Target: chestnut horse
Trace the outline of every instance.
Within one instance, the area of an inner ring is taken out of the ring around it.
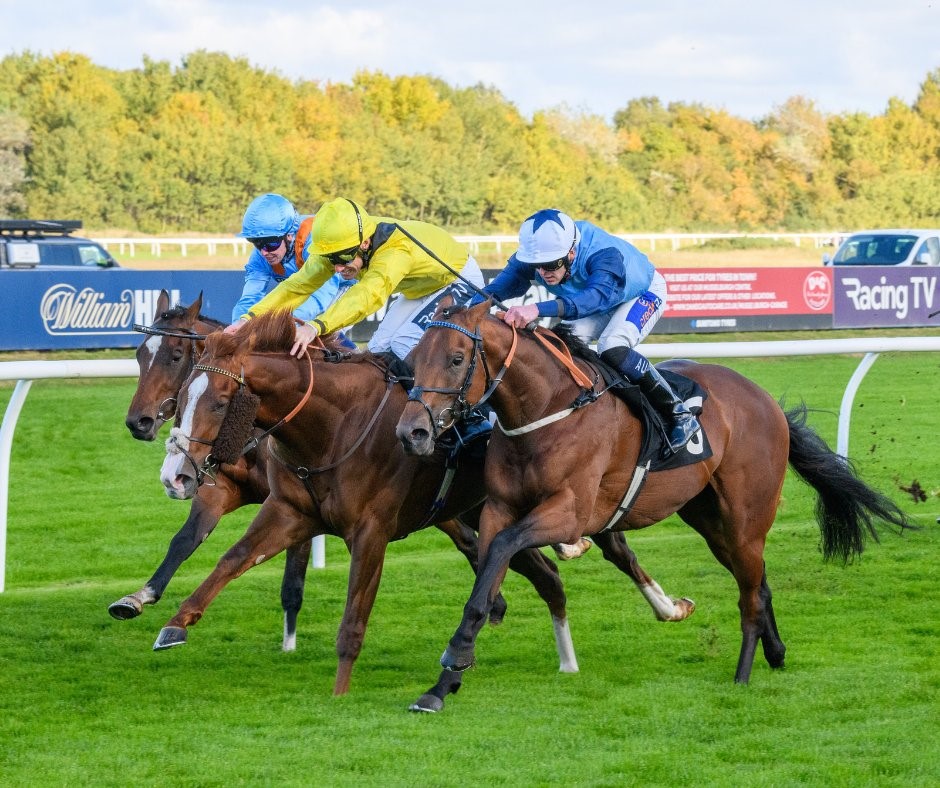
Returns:
[[[261,315],[233,335],[214,333],[205,338],[205,350],[179,392],[179,426],[172,428],[161,478],[168,490],[181,497],[195,496],[199,483],[214,473],[217,461],[226,462],[232,445],[240,446],[250,438],[252,422],[269,432],[269,464],[280,469],[267,475],[271,490],[246,532],[161,631],[153,648],[162,649],[185,643],[188,629],[227,583],[251,567],[320,533],[342,537],[351,553],[347,601],[337,640],[338,666],[333,693],[347,693],[353,665],[359,654],[380,580],[387,544],[439,520],[462,515],[475,526],[483,495],[482,460],[463,460],[452,478],[441,462],[404,456],[394,432],[407,396],[380,358],[364,352],[336,362],[319,349],[301,360],[289,355],[296,327],[289,313]],[[562,671],[577,671],[568,628],[564,592],[555,564],[536,549],[519,552],[510,565],[531,581],[551,612]],[[441,482],[453,481],[446,497]]]
[[[629,406],[613,394],[587,391],[599,377],[599,358],[574,338],[567,338],[576,360],[551,353],[535,334],[551,335],[544,330],[517,332],[482,304],[472,308],[442,307],[414,351],[415,388],[396,429],[405,451],[418,456],[433,451],[435,437],[469,406],[487,398],[499,418],[488,448],[485,474],[487,497],[480,521],[480,570],[460,623],[440,661],[444,668],[459,672],[474,664],[474,647],[485,613],[505,574],[507,562],[519,550],[594,534],[648,527],[674,513],[703,536],[716,559],[732,573],[738,585],[742,643],[734,681],[748,683],[758,640],[772,669],[784,666],[785,647],[778,634],[763,558],[765,539],[775,516],[788,463],[818,493],[817,514],[825,559],[835,556],[845,561],[862,551],[866,533],[877,539],[873,521],[881,520],[903,529],[913,526],[895,504],[860,480],[849,462],[834,453],[805,422],[806,406],[785,412],[769,394],[732,369],[684,360],[662,365],[697,382],[708,395],[699,418],[712,452],[711,457],[681,467],[650,473],[631,504],[627,504],[644,428]]]
[[[202,295],[190,306],[176,305],[171,310],[167,290],[158,295],[153,325],[137,329],[148,335],[138,348],[136,355],[140,371],[137,387],[127,412],[126,425],[135,439],[153,441],[163,423],[175,417],[179,391],[204,347],[204,336],[226,325],[200,314]],[[214,483],[201,486],[193,497],[188,518],[171,540],[164,560],[141,589],[114,602],[107,608],[114,618],[124,620],[140,616],[144,607],[159,601],[171,579],[181,565],[212,532],[222,516],[246,505],[263,503],[269,493],[268,473],[290,473],[282,464],[269,462],[265,440],[232,463],[221,466],[215,474]],[[304,581],[310,554],[310,540],[288,547],[281,592],[284,616],[283,651],[293,651],[296,646],[296,622],[303,600]],[[475,571],[476,565],[476,533],[454,518],[437,525],[467,558]],[[500,621],[505,611],[505,602],[500,598],[494,607],[493,620]]]

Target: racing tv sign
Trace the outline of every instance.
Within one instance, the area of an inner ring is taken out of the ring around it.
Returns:
[[[934,267],[913,266],[909,267],[835,267],[833,328],[868,327],[929,326],[938,324],[937,318],[931,320],[930,315],[940,309],[940,270]]]

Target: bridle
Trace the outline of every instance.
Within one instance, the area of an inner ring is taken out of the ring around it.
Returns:
[[[204,341],[208,335],[197,333],[189,329],[166,329],[138,324],[133,324],[132,329],[136,332],[154,336],[187,339],[192,341],[191,353],[195,356],[197,341]],[[177,411],[177,397],[170,397],[163,400],[158,406],[156,418],[165,423],[174,418]],[[172,403],[172,413],[168,410]]]
[[[430,321],[426,328],[437,327],[458,331],[473,340],[473,349],[470,362],[463,384],[458,388],[413,386],[407,401],[418,402],[425,410],[432,428],[432,439],[436,441],[439,435],[465,417],[467,413],[485,403],[492,395],[505,376],[515,356],[518,339],[516,326],[511,326],[513,335],[512,342],[502,367],[495,377],[491,377],[481,334],[447,321]],[[549,341],[539,328],[535,328],[532,335],[545,349],[565,366],[575,383],[581,387],[581,392],[568,408],[520,428],[510,430],[500,427],[504,433],[511,436],[520,435],[564,418],[580,408],[597,400],[606,390],[595,391],[597,377],[593,380],[577,367],[565,345],[561,351]],[[486,387],[483,395],[478,402],[472,405],[468,402],[467,396],[476,368],[478,355],[482,360],[486,381]],[[429,406],[422,398],[425,392],[455,395],[454,403],[441,411],[436,420]],[[549,336],[559,341],[553,333],[547,332]],[[450,422],[446,421],[444,417],[449,412]]]
[[[499,385],[510,366],[515,355],[518,336],[514,326],[512,345],[501,369],[495,377],[491,375],[483,343],[483,337],[479,334],[449,321],[432,321],[427,324],[427,328],[438,327],[457,331],[471,339],[473,343],[471,358],[463,383],[459,388],[413,386],[408,395],[408,401],[418,403],[425,409],[432,427],[432,436],[435,441],[440,434],[462,419],[472,410],[482,405],[488,400]],[[442,410],[435,420],[430,407],[423,398],[424,393],[454,394],[455,398],[451,406]],[[478,359],[482,362],[485,378],[485,391],[481,398],[471,406],[467,397],[477,367]],[[445,414],[449,414],[449,423],[445,418]]]
[[[215,483],[216,479],[215,475],[220,465],[210,451],[199,465],[189,452],[188,445],[193,442],[211,447],[215,445],[215,439],[212,440],[186,435],[179,431],[177,435],[172,434],[166,443],[172,442],[176,449],[186,457],[195,471],[197,485],[201,485],[207,477]],[[273,426],[259,434],[251,437],[242,449],[239,456],[243,456],[257,447],[260,442],[295,417],[307,403],[312,395],[314,378],[312,358],[309,352],[305,352],[309,371],[307,388],[301,399],[293,409]],[[248,387],[243,368],[240,375],[221,367],[205,364],[195,363],[192,369],[222,375],[230,378],[239,384],[239,391]],[[182,445],[178,439],[181,436],[187,445]]]

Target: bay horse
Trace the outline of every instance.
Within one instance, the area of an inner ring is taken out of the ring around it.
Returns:
[[[712,455],[692,464],[648,474],[631,506],[626,504],[635,475],[643,427],[631,408],[618,396],[593,390],[599,377],[600,358],[572,336],[565,345],[576,357],[567,359],[545,328],[519,332],[491,313],[489,301],[473,307],[441,306],[412,354],[415,388],[395,431],[407,453],[421,456],[432,451],[437,435],[465,410],[486,398],[499,419],[488,448],[485,474],[487,497],[479,523],[480,569],[460,623],[440,661],[445,670],[462,671],[474,664],[474,647],[487,608],[503,579],[508,561],[519,550],[576,538],[647,527],[674,513],[703,536],[713,555],[734,577],[738,585],[742,642],[734,680],[748,683],[758,640],[772,669],[784,666],[785,648],[777,629],[763,557],[766,536],[774,520],[788,464],[817,492],[816,516],[821,530],[824,559],[836,557],[845,562],[861,552],[867,535],[877,540],[875,520],[904,529],[915,527],[892,501],[863,482],[848,461],[838,455],[806,423],[806,405],[786,411],[765,391],[730,368],[681,360],[659,365],[696,381],[706,394],[700,417]]]
[[[168,490],[180,497],[192,497],[219,463],[231,461],[231,447],[248,443],[253,423],[269,432],[269,465],[281,469],[267,475],[271,490],[243,537],[223,555],[217,566],[162,629],[153,648],[159,650],[186,643],[187,628],[199,620],[207,606],[229,581],[287,548],[324,533],[342,537],[351,553],[347,600],[337,639],[338,666],[333,690],[336,695],[348,692],[352,667],[359,654],[381,576],[387,544],[437,521],[460,515],[475,526],[483,496],[482,459],[463,460],[453,475],[440,463],[403,455],[394,431],[406,401],[406,391],[391,377],[384,361],[367,352],[336,361],[318,349],[301,360],[287,353],[294,342],[295,324],[289,313],[275,312],[254,319],[235,334],[213,333],[206,337],[204,351],[179,391],[179,426],[172,428],[161,478]],[[577,671],[567,620],[565,595],[556,565],[538,550],[520,551],[509,564],[531,581],[551,612],[562,671]],[[445,497],[442,482],[449,477],[452,482]]]
[[[179,393],[197,358],[204,351],[205,335],[223,328],[227,324],[201,315],[202,293],[190,306],[178,305],[171,307],[168,291],[162,290],[158,296],[152,326],[137,328],[147,335],[135,351],[140,373],[137,385],[124,422],[134,438],[145,441],[154,440],[163,424],[175,418]],[[290,473],[283,465],[269,462],[266,439],[232,462],[220,466],[214,476],[214,483],[200,486],[193,496],[189,515],[181,528],[172,538],[163,561],[141,589],[114,602],[108,608],[110,615],[120,621],[140,616],[144,606],[156,604],[181,565],[212,532],[222,516],[249,504],[262,504],[269,494],[268,473]],[[297,618],[303,602],[304,584],[310,553],[310,540],[288,546],[280,599],[284,612],[283,651],[293,651],[296,647]],[[455,518],[434,524],[450,537],[458,549],[476,570],[476,533]],[[506,604],[500,597],[494,607],[492,619],[498,622],[505,614]]]

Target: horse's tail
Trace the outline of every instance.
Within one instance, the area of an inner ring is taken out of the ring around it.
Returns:
[[[790,434],[789,462],[802,479],[817,491],[816,517],[821,530],[824,560],[837,556],[845,563],[863,552],[866,533],[877,542],[879,537],[874,527],[877,520],[896,526],[901,530],[916,528],[898,506],[884,495],[871,488],[861,480],[851,462],[832,451],[823,439],[806,423],[807,411],[805,403],[785,412]]]

